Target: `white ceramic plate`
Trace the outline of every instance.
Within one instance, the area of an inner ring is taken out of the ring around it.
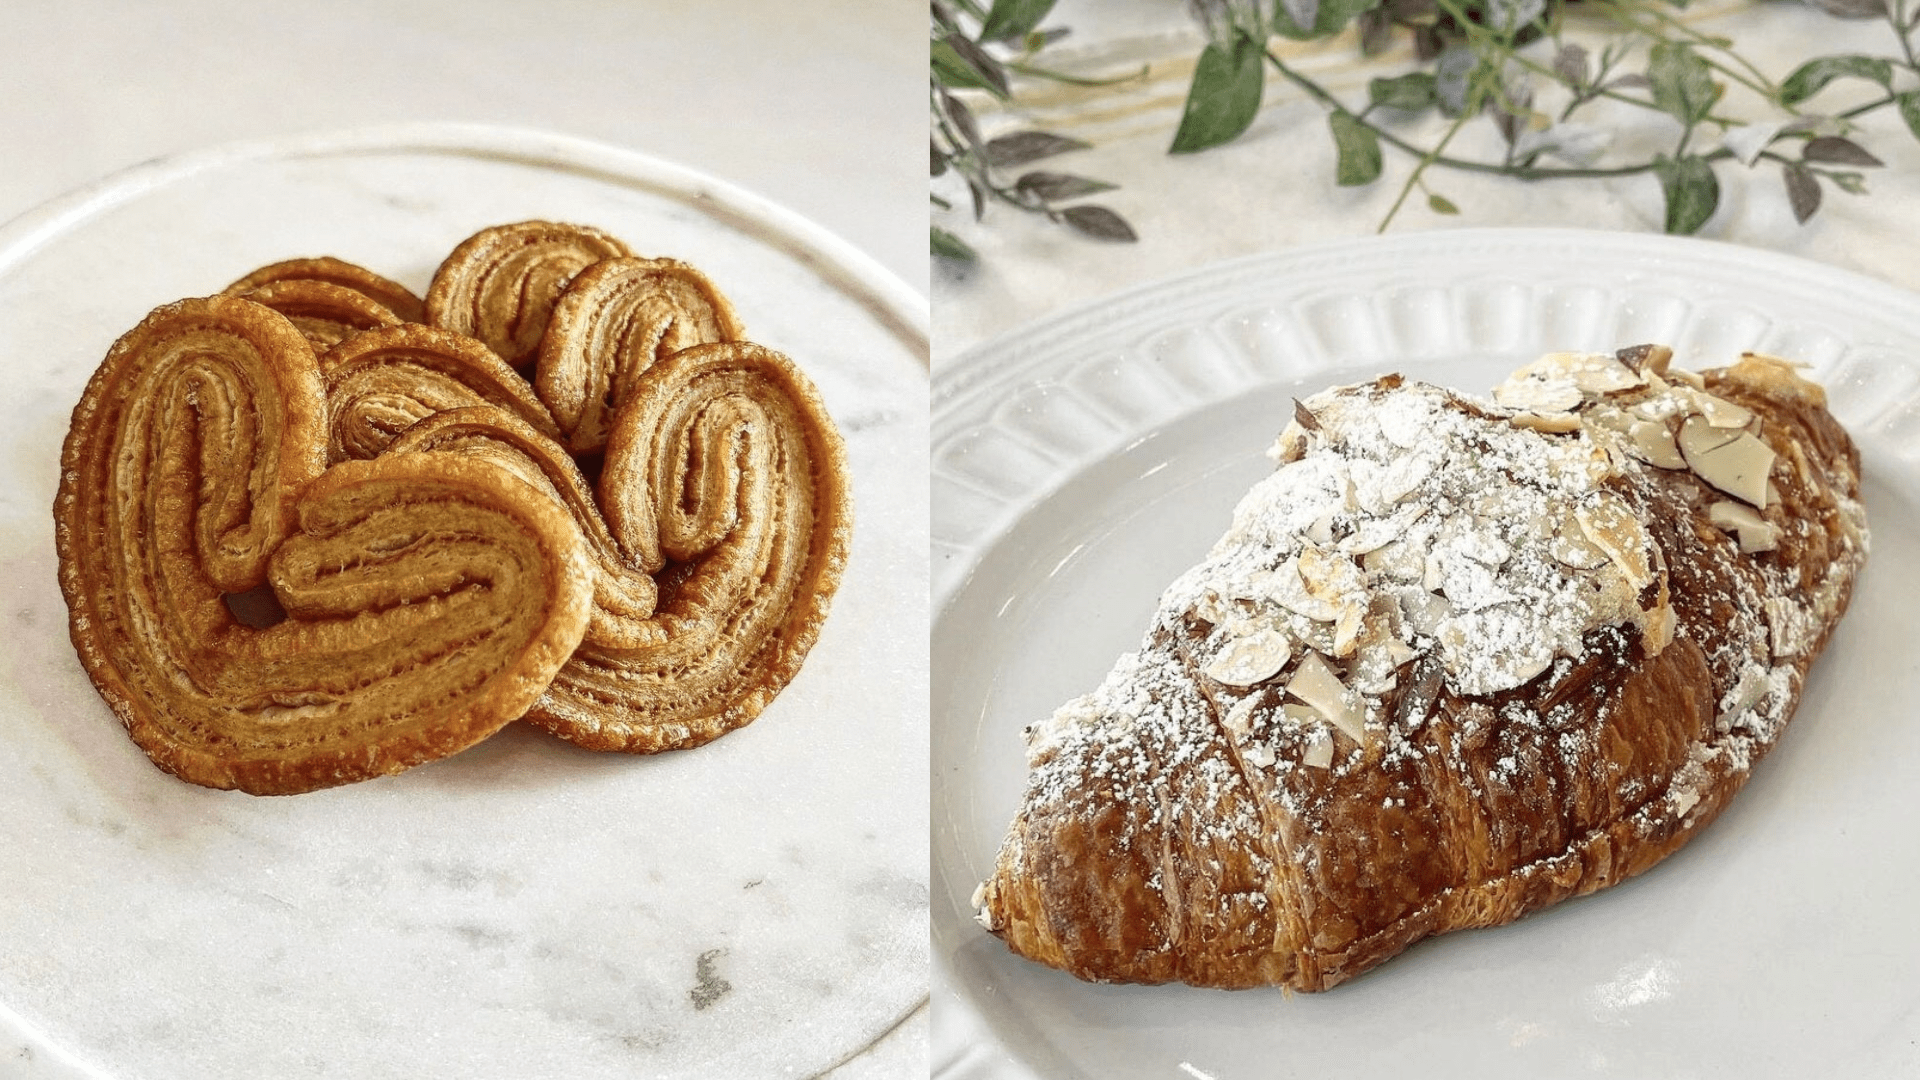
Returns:
[[[0,850],[0,1075],[114,1078],[812,1076],[861,1053],[924,1001],[926,944],[926,353],[924,300],[851,247],[763,199],[673,165],[566,137],[465,126],[414,126],[224,148],[146,165],[24,216],[0,230],[0,344],[8,407],[0,424]],[[292,255],[337,254],[423,290],[439,258],[477,227],[539,217],[598,224],[645,253],[676,256],[699,265],[731,296],[753,338],[793,356],[815,379],[850,445],[858,523],[848,573],[822,637],[798,679],[754,725],[698,750],[646,758],[584,752],[516,725],[470,751],[392,778],[271,800],[192,787],[156,770],[122,733],[74,658],[56,578],[51,511],[68,413],[106,347],[159,302],[216,291],[253,267]]]
[[[1920,666],[1913,661],[1913,604],[1920,540],[1920,296],[1796,259],[1698,241],[1571,231],[1461,231],[1338,244],[1223,264],[1100,302],[974,349],[934,379],[933,530],[936,613],[933,646],[934,1075],[944,1080],[1157,1077],[1177,1079],[1409,1075],[1444,1077],[1911,1075],[1920,1059],[1920,938],[1912,903],[1920,882]],[[1441,937],[1324,996],[1090,985],[1015,958],[970,920],[969,895],[988,870],[1025,783],[1021,727],[1095,685],[1119,652],[1135,647],[1162,586],[1205,554],[1243,490],[1271,468],[1262,456],[1300,394],[1391,370],[1484,394],[1510,367],[1551,349],[1605,349],[1645,341],[1671,342],[1684,366],[1713,366],[1751,348],[1809,361],[1864,451],[1874,550],[1848,619],[1817,666],[1794,726],[1727,813],[1690,846],[1642,878],[1502,928]]]

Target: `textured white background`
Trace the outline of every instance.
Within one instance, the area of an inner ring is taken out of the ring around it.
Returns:
[[[1414,160],[1387,146],[1383,179],[1362,189],[1334,187],[1334,157],[1323,108],[1267,68],[1266,105],[1249,130],[1234,143],[1195,155],[1167,155],[1202,38],[1182,4],[1167,0],[1062,0],[1051,22],[1072,28],[1052,61],[1064,71],[1103,77],[1149,69],[1147,79],[1111,89],[1083,89],[1029,80],[1016,84],[1017,110],[1004,112],[974,93],[986,134],[1035,126],[1086,139],[1094,148],[1051,159],[1043,167],[1096,177],[1122,186],[1093,198],[1123,214],[1141,235],[1137,245],[1093,242],[1007,206],[990,207],[982,225],[964,211],[936,215],[983,254],[977,266],[936,262],[932,282],[936,365],[975,344],[1061,308],[1227,258],[1371,234],[1386,214]],[[1911,256],[1920,232],[1920,144],[1887,108],[1865,124],[1863,139],[1889,166],[1866,171],[1871,195],[1855,198],[1828,188],[1824,207],[1806,227],[1794,224],[1776,165],[1719,167],[1721,208],[1698,235],[1807,257],[1920,290],[1920,261]],[[1456,218],[1433,214],[1417,191],[1391,227],[1395,233],[1459,227],[1552,226],[1659,232],[1663,220],[1658,185],[1652,177],[1532,183],[1435,168],[1426,179],[1462,209]],[[1688,21],[1701,32],[1730,36],[1760,68],[1778,81],[1813,53],[1888,55],[1898,47],[1885,23],[1838,21],[1790,1],[1703,0],[1692,7]],[[1362,64],[1349,37],[1327,46],[1279,45],[1289,59],[1351,105],[1365,102],[1367,79],[1412,69],[1409,48]],[[1640,160],[1678,137],[1677,122],[1620,105],[1639,133],[1619,160]],[[1807,112],[1837,112],[1877,94],[1838,82],[1807,103]],[[1736,86],[1723,105],[1729,115],[1759,118],[1764,112]],[[1444,131],[1431,115],[1401,133],[1428,146]],[[1457,153],[1493,136],[1490,124],[1470,124],[1451,149]],[[941,190],[964,208],[965,190]]]

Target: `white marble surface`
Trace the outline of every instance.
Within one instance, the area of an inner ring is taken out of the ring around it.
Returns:
[[[1371,234],[1384,217],[1415,161],[1388,147],[1382,180],[1365,188],[1336,188],[1324,109],[1267,68],[1266,105],[1248,132],[1229,145],[1195,155],[1166,154],[1203,39],[1181,5],[1155,0],[1063,0],[1049,21],[1073,29],[1052,62],[1081,75],[1110,76],[1149,68],[1146,80],[1095,90],[1021,79],[1011,111],[971,93],[987,134],[1034,126],[1086,139],[1095,147],[1049,160],[1045,167],[1096,177],[1122,186],[1095,198],[1128,217],[1142,237],[1136,245],[1095,242],[1008,207],[993,205],[980,225],[965,211],[935,215],[983,255],[973,267],[935,260],[933,274],[935,364],[1051,312],[1230,257]],[[1868,118],[1864,136],[1889,167],[1868,171],[1869,197],[1852,197],[1828,189],[1823,210],[1805,227],[1794,224],[1775,166],[1720,168],[1722,204],[1698,236],[1796,254],[1920,290],[1920,262],[1911,255],[1920,227],[1920,145],[1888,108]],[[1462,209],[1457,218],[1433,214],[1417,193],[1391,227],[1396,232],[1486,226],[1564,226],[1658,232],[1663,208],[1653,177],[1533,183],[1434,168],[1427,181]],[[1724,0],[1694,6],[1688,18],[1700,32],[1731,36],[1762,69],[1782,79],[1812,51],[1886,55],[1897,47],[1885,24],[1838,21],[1793,3]],[[1284,53],[1349,103],[1364,102],[1367,79],[1411,69],[1408,49],[1361,63],[1349,37],[1328,45],[1278,45]],[[1808,111],[1832,111],[1867,100],[1860,89],[1838,83],[1808,104]],[[1678,125],[1659,117],[1641,127],[1651,148],[1675,137]],[[1432,116],[1404,132],[1425,146],[1441,135],[1444,125]],[[1736,86],[1724,106],[1735,115],[1764,115]],[[1497,139],[1488,124],[1475,124],[1453,148],[1471,147],[1471,138]],[[965,191],[946,190],[964,208]]]
[[[731,175],[845,234],[858,248],[766,241],[738,211],[753,198],[694,199],[668,185],[629,182],[604,156],[556,174],[538,141],[508,153],[354,151],[245,158],[181,183],[164,163],[129,177],[114,204],[72,203],[13,221],[0,262],[0,352],[9,358],[14,411],[0,425],[0,593],[11,645],[0,657],[0,821],[0,1077],[521,1076],[898,1076],[925,1072],[925,348],[913,289],[876,278],[872,255],[914,273],[920,263],[919,120],[877,86],[918,75],[918,38],[877,33],[868,5],[790,12],[775,5],[461,5],[246,6],[77,4],[14,13],[0,59],[0,138],[20,149],[0,183],[0,216],[145,156],[344,123],[455,114],[584,132]],[[104,346],[157,301],[212,290],[255,264],[298,252],[335,251],[422,288],[439,254],[478,224],[538,215],[592,219],[652,250],[696,260],[724,283],[756,337],[803,358],[850,439],[860,520],[848,583],[803,674],[758,723],[702,750],[648,759],[588,755],[514,728],[461,756],[388,779],[290,799],[263,800],[193,788],[156,771],[116,729],[67,647],[47,522],[65,413]],[[891,173],[844,143],[910,135],[912,167]],[[618,93],[589,93],[594,71]]]
[[[549,4],[513,0],[178,0],[156,5],[107,0],[29,0],[7,4],[0,42],[0,145],[9,148],[0,178],[0,221],[84,182],[143,160],[229,141],[395,122],[470,121],[540,128],[600,140],[690,165],[773,198],[845,236],[916,286],[925,283],[923,63],[917,7],[874,0],[826,0],[802,5],[766,0],[562,0]]]

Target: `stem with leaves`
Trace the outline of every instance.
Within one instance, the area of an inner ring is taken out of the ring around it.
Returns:
[[[932,1],[930,30],[930,173],[937,178],[951,171],[963,179],[971,198],[974,219],[981,220],[990,202],[1011,206],[1098,239],[1131,242],[1137,238],[1131,226],[1116,212],[1102,205],[1075,202],[1089,195],[1115,189],[1115,184],[1070,173],[1033,169],[1004,181],[1004,172],[1089,146],[1082,141],[1042,131],[1022,131],[983,140],[965,92],[983,92],[1004,102],[1012,98],[1010,72],[1078,85],[1099,86],[1119,80],[1094,80],[1065,75],[1031,63],[1035,54],[1066,31],[1038,29],[1056,0],[995,0],[985,10],[974,0]],[[975,251],[950,230],[930,224],[931,254],[957,260],[977,259]],[[953,210],[948,201],[932,194],[934,208]],[[1014,50],[1012,56],[995,56],[995,50]]]
[[[1586,48],[1564,41],[1564,0],[1276,0],[1269,18],[1249,20],[1239,0],[1192,0],[1196,15],[1211,36],[1198,61],[1171,153],[1195,153],[1234,140],[1248,129],[1263,104],[1262,62],[1325,108],[1336,152],[1335,183],[1346,187],[1375,183],[1383,173],[1383,146],[1416,160],[1380,227],[1384,231],[1417,189],[1436,213],[1456,213],[1454,203],[1427,187],[1434,168],[1500,175],[1528,181],[1563,181],[1653,174],[1661,184],[1667,232],[1694,233],[1710,219],[1720,200],[1717,169],[1735,161],[1751,169],[1764,161],[1779,168],[1790,207],[1802,223],[1818,210],[1823,183],[1857,195],[1866,189],[1861,169],[1882,165],[1858,140],[1858,118],[1891,106],[1920,139],[1920,89],[1896,89],[1896,83],[1920,78],[1913,33],[1920,24],[1920,0],[1807,0],[1832,14],[1886,19],[1900,56],[1814,55],[1778,82],[1738,52],[1733,42],[1704,34],[1679,18],[1680,0],[1585,0],[1579,7],[1619,33],[1593,58]],[[1358,23],[1361,52],[1376,55],[1401,31],[1412,34],[1421,69],[1369,81],[1367,104],[1353,107],[1280,56],[1270,39],[1312,40],[1333,36]],[[1641,160],[1602,162],[1611,132],[1576,118],[1602,100],[1662,115],[1679,127],[1668,148]],[[1802,108],[1831,84],[1841,80],[1877,84],[1884,95],[1833,115],[1811,114]],[[1503,135],[1503,154],[1488,161],[1447,152],[1468,120],[1489,116]],[[1776,115],[1746,123],[1719,110],[1727,81],[1746,88]],[[1399,132],[1405,121],[1435,109],[1453,120],[1436,143],[1422,146]],[[1564,95],[1564,103],[1550,113],[1534,106],[1542,91]],[[1617,73],[1633,56],[1645,57],[1643,71]],[[1541,165],[1544,157],[1560,158],[1564,165]]]

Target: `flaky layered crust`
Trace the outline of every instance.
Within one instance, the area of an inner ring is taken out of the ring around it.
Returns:
[[[137,743],[163,768],[197,784],[271,794],[302,792],[394,772],[463,749],[521,715],[571,655],[585,630],[592,600],[583,544],[573,519],[505,471],[483,463],[413,457],[325,466],[323,385],[311,348],[285,317],[242,298],[216,297],[163,306],[117,342],[74,410],[55,510],[57,544],[73,642],[90,676]],[[226,600],[267,585],[287,617],[258,628],[236,619]]]
[[[697,746],[754,720],[797,673],[820,631],[849,553],[852,508],[844,446],[813,384],[787,356],[744,341],[730,304],[700,272],[677,260],[631,258],[624,242],[587,226],[529,222],[481,230],[441,264],[425,305],[397,284],[338,258],[295,259],[260,268],[215,297],[163,305],[112,347],[74,410],[54,514],[73,642],[100,692],[157,765],[195,783],[265,794],[305,791],[397,771],[460,750],[522,716],[590,749],[646,753]],[[541,355],[541,386],[502,356],[527,364]]]
[[[1175,584],[1138,652],[1122,658],[1101,688],[1030,731],[1031,787],[979,898],[982,923],[1020,954],[1089,980],[1327,990],[1434,933],[1499,924],[1645,871],[1715,818],[1777,739],[1848,600],[1866,549],[1857,452],[1814,388],[1781,363],[1752,357],[1703,379],[1715,424],[1760,440],[1773,452],[1758,481],[1725,465],[1657,467],[1640,456],[1678,456],[1668,418],[1665,448],[1631,443],[1625,401],[1649,401],[1645,375],[1624,399],[1594,390],[1566,409],[1502,409],[1421,387],[1471,444],[1477,424],[1527,428],[1555,454],[1593,444],[1595,485],[1581,496],[1582,531],[1567,525],[1565,580],[1613,593],[1581,610],[1614,612],[1536,660],[1504,665],[1473,654],[1506,648],[1490,633],[1450,652],[1401,620],[1399,604],[1387,602],[1382,654],[1399,663],[1383,675],[1336,630],[1314,640],[1324,649],[1270,673],[1247,643],[1270,644],[1254,630],[1221,646],[1220,622],[1252,611],[1244,593],[1219,598]],[[1310,399],[1282,447],[1283,470],[1341,433],[1314,420],[1354,405],[1383,410],[1413,388],[1394,377]],[[1300,704],[1320,683],[1298,678],[1299,665],[1324,662],[1344,679],[1350,705],[1337,724]],[[1267,537],[1239,521],[1206,565],[1254,561]],[[1443,517],[1434,546],[1457,539],[1444,526],[1465,511],[1438,503],[1395,510],[1413,521]],[[1417,610],[1436,578],[1432,562],[1397,595]],[[1751,521],[1719,485],[1764,493]],[[1390,546],[1340,558],[1368,569],[1397,557]],[[1519,545],[1502,542],[1483,566],[1524,558]],[[1363,598],[1363,642],[1384,608]],[[1467,610],[1465,575],[1454,582],[1452,611]],[[1597,418],[1609,408],[1624,418],[1610,435]],[[1718,446],[1683,440],[1693,461]],[[1628,509],[1637,524],[1607,519],[1614,506]],[[1516,527],[1502,524],[1487,535],[1513,541]],[[1544,525],[1544,551],[1563,540]]]

